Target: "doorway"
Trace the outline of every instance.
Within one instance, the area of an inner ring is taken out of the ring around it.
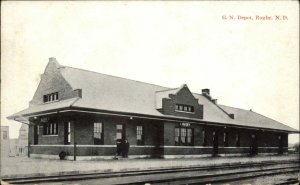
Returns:
[[[124,150],[124,146],[123,148],[125,141],[126,137],[126,133],[125,124],[117,124],[116,127],[116,147],[117,145],[116,157],[121,155],[124,156]]]
[[[68,122],[64,122],[64,144],[67,145],[71,143],[71,123],[69,120]]]
[[[217,156],[218,154],[218,133],[215,131],[213,131],[213,156]]]
[[[116,139],[119,140],[124,141],[126,138],[126,125],[124,124],[117,124],[116,127]]]
[[[39,127],[36,125],[34,125],[34,143],[32,144],[37,145],[38,143],[38,139],[39,131]]]
[[[251,134],[250,139],[250,154],[251,156],[255,155],[259,154],[258,153],[257,138],[255,134]]]
[[[279,148],[278,149],[278,154],[281,154],[279,155],[283,154],[283,136],[281,135],[279,136],[278,137],[279,146],[278,144]]]

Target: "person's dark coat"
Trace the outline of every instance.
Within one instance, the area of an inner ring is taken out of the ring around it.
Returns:
[[[122,151],[122,144],[121,140],[118,139],[116,142],[117,150],[116,151],[116,155],[121,155]]]
[[[123,144],[123,157],[127,157],[128,155],[130,145],[128,141],[125,141]]]

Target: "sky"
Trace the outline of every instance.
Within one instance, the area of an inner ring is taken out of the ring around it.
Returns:
[[[178,87],[186,83],[191,91],[201,93],[201,89],[210,88],[212,97],[218,99],[218,103],[235,107],[252,110],[283,123],[295,129],[299,129],[299,7],[297,2],[270,1],[264,2],[257,1],[251,2],[223,1],[219,2],[175,1],[164,2],[160,1],[133,1],[123,2],[113,1],[109,2],[99,1],[59,1],[51,2],[43,1],[39,2],[27,1],[1,1],[1,125],[10,125],[10,138],[16,138],[21,124],[17,122],[7,120],[6,117],[28,107],[28,102],[31,100],[50,57],[55,57],[60,64],[160,85],[168,87]],[[293,135],[289,137],[291,144],[298,141],[299,135]],[[264,16],[271,17],[272,20],[261,20]],[[276,15],[282,19],[276,21]],[[246,16],[253,18],[245,20]],[[258,15],[261,19],[255,19]]]

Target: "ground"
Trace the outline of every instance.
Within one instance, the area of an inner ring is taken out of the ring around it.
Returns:
[[[229,184],[234,184],[251,185],[271,185],[277,183],[282,183],[289,179],[298,179],[296,178],[300,179],[300,173],[298,172],[299,173],[295,172],[297,173],[287,173],[276,175],[269,176],[265,176],[249,179],[238,181],[236,181],[228,183]],[[299,183],[294,183],[295,185]],[[225,183],[221,184],[224,185],[224,184]]]
[[[141,170],[151,169],[166,168],[178,167],[199,166],[204,166],[219,165],[227,163],[236,163],[255,162],[266,161],[295,159],[299,159],[299,155],[284,155],[282,156],[267,156],[245,157],[219,157],[215,158],[209,157],[204,158],[182,159],[132,159],[110,160],[84,161],[53,160],[47,159],[36,159],[24,157],[10,157],[1,159],[1,177],[15,177],[38,176],[52,175],[73,174],[86,173],[101,172],[118,171]]]

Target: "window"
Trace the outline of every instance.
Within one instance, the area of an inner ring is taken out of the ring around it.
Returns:
[[[179,128],[175,128],[175,136],[174,141],[175,139],[175,145],[179,145],[179,141],[180,133],[179,134],[180,129]]]
[[[175,145],[193,145],[193,130],[192,128],[182,127],[176,127],[174,131],[175,131],[174,142],[175,140]]]
[[[117,124],[116,127],[117,130],[116,135],[116,139],[122,139],[122,133],[123,125],[121,124]]]
[[[144,139],[143,126],[139,125],[136,127],[137,144],[138,145],[144,145]]]
[[[71,143],[71,122],[68,122],[67,129],[67,143]]]
[[[188,111],[188,107],[186,106],[184,106],[184,111],[187,112]]]
[[[64,123],[64,144],[66,145],[71,144],[71,140],[72,136],[71,131],[71,126],[74,125],[74,121],[67,121],[65,122]]]
[[[207,135],[205,130],[202,130],[203,141],[202,145],[205,146],[207,146]]]
[[[187,128],[187,143],[191,144],[192,142],[193,132],[191,128]]]
[[[58,134],[58,130],[57,123],[45,123],[44,127],[42,128],[44,128],[43,133],[45,135],[56,135]]]
[[[224,132],[224,137],[223,135],[224,139],[223,137],[224,146],[227,147],[228,147],[228,133],[226,132]]]
[[[3,140],[7,140],[8,138],[8,136],[7,131],[3,131]]]
[[[194,107],[192,106],[180,104],[176,104],[175,108],[177,112],[178,111],[189,112],[194,112]]]
[[[187,134],[186,128],[182,128],[180,129],[181,133],[180,131],[181,136],[180,134],[181,141],[181,144],[185,145],[186,144],[186,140]]]
[[[217,138],[216,133],[214,130],[212,134],[213,134],[213,143],[217,143],[218,142],[216,136]]]
[[[56,92],[54,93],[48,94],[43,96],[43,99],[44,103],[48,102],[57,101],[58,99],[58,92]]]
[[[119,124],[118,123],[116,127],[118,131],[119,130],[122,130],[123,129],[123,125]]]
[[[99,145],[99,144],[103,144],[103,124],[101,123],[94,123],[94,144]]]
[[[236,147],[240,147],[240,134],[238,133],[236,133]]]

